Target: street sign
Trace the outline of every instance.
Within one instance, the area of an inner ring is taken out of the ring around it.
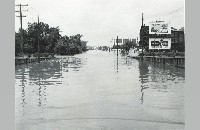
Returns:
[[[154,33],[159,34],[171,34],[171,27],[169,23],[163,22],[150,22],[149,27],[149,34],[156,34]]]
[[[149,49],[170,49],[171,47],[171,38],[149,38]]]

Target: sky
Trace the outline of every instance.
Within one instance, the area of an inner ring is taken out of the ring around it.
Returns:
[[[83,35],[82,40],[88,41],[88,45],[95,46],[105,45],[109,46],[113,45],[112,38],[116,39],[117,35],[120,38],[135,38],[139,37],[139,33],[142,23],[142,13],[144,13],[144,24],[148,26],[150,22],[154,21],[159,20],[171,23],[171,26],[178,29],[185,26],[185,0],[15,0],[15,5],[20,4],[28,4],[28,6],[22,7],[22,14],[27,16],[23,18],[23,28],[27,29],[28,22],[32,23],[37,22],[37,18],[39,14],[40,21],[48,24],[52,27],[59,27],[62,32],[60,32],[63,37],[65,35],[70,36],[78,34]],[[15,31],[18,31],[20,26],[20,21],[19,17],[15,17],[15,27]],[[19,11],[19,6],[15,6],[15,11]],[[19,16],[19,13],[15,13],[15,16]]]

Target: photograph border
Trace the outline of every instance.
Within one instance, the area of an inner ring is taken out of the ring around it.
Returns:
[[[1,121],[0,130],[15,130],[15,98],[14,75],[15,71],[14,60],[14,45],[15,41],[14,34],[14,22],[15,18],[14,7],[15,0],[5,0],[1,2],[1,6],[0,10],[1,16],[1,30],[0,32],[1,36],[1,45],[3,45],[0,50],[1,62],[1,91],[0,95],[1,103]],[[199,7],[200,1],[191,1],[187,0],[185,3],[185,18],[186,42],[186,72],[185,95],[185,130],[196,130],[200,129],[199,120],[199,114],[200,106],[199,102],[200,96],[199,91],[200,93],[199,81],[198,83],[199,77],[199,71],[200,61],[198,60],[199,52],[200,45],[198,44],[197,39],[199,36],[199,29],[197,29],[200,19],[198,16]]]

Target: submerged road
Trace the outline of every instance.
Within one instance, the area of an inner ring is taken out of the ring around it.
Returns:
[[[59,56],[54,59],[43,61],[40,63],[32,63],[25,65],[17,65],[15,71],[15,107],[16,130],[183,130],[185,125],[184,112],[184,94],[185,74],[184,69],[174,67],[145,61],[140,61],[123,56],[116,56],[116,52],[107,52],[95,50],[73,56]]]

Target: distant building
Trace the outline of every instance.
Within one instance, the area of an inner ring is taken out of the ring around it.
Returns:
[[[171,31],[171,38],[172,48],[171,46],[172,50],[185,51],[185,38],[184,31],[182,30],[174,30],[176,31]]]
[[[143,45],[144,49],[148,49],[149,45],[149,26],[144,26],[146,25],[142,26],[141,25],[140,34],[140,38],[139,45],[141,49],[142,43],[143,41]]]

